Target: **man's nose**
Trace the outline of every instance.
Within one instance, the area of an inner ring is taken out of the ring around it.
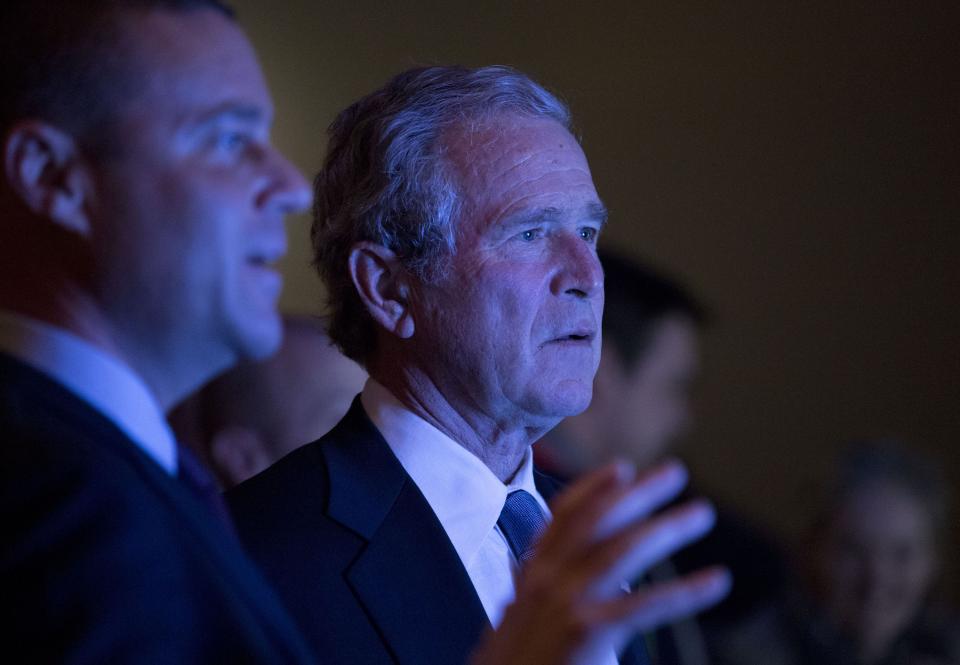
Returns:
[[[603,293],[603,271],[595,250],[596,246],[586,241],[577,234],[571,237],[565,236],[558,240],[562,246],[558,258],[561,264],[554,277],[553,290],[556,295],[569,295],[579,298],[588,299]]]
[[[269,208],[284,215],[297,213],[307,209],[312,201],[312,191],[309,184],[297,167],[275,149],[270,146],[267,150],[265,167],[269,178],[267,184],[258,195],[257,206],[261,208]]]

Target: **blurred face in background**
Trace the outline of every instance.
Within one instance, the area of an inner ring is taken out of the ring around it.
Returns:
[[[622,383],[619,390],[623,405],[610,417],[617,418],[620,430],[615,435],[621,449],[614,453],[632,459],[641,467],[650,465],[665,455],[691,424],[690,390],[699,367],[697,331],[694,323],[682,315],[667,315],[654,325],[647,350],[634,368],[622,372]]]
[[[683,314],[667,314],[651,325],[647,345],[642,354],[632,366],[627,366],[614,343],[608,343],[602,356],[595,382],[594,398],[587,412],[564,423],[561,427],[576,428],[578,473],[618,458],[628,459],[644,469],[670,453],[679,437],[689,429],[693,418],[690,400],[691,389],[699,369],[699,343],[697,325]]]
[[[880,658],[918,613],[931,586],[937,567],[935,535],[931,517],[920,501],[892,482],[878,481],[853,491],[846,495],[820,542],[816,559],[819,597],[828,619],[844,634],[854,641],[862,657],[868,662]]]

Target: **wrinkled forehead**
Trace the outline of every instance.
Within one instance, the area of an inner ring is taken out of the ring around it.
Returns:
[[[554,120],[501,115],[480,123],[472,123],[454,126],[442,134],[443,159],[467,209],[493,220],[530,208],[551,209],[563,214],[585,214],[599,203],[587,160],[577,140],[563,125]]]
[[[439,141],[443,156],[458,175],[489,177],[510,172],[521,173],[523,168],[553,162],[575,162],[581,167],[588,170],[586,158],[576,139],[561,123],[549,118],[539,118],[503,113],[484,118],[472,119],[450,125],[442,131]]]

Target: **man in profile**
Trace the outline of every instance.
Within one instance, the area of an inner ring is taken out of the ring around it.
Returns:
[[[216,495],[206,495],[203,471],[180,453],[164,419],[164,411],[213,375],[241,359],[262,357],[276,350],[282,333],[276,303],[282,280],[270,265],[285,252],[284,216],[307,207],[311,193],[304,179],[269,143],[273,106],[252,48],[225,6],[214,0],[4,2],[0,19],[3,99],[0,107],[4,168],[0,186],[0,496],[5,518],[0,557],[4,636],[23,662],[311,663],[307,647],[271,588],[243,553],[228,525],[217,520]]]
[[[627,468],[609,469],[554,505],[554,523],[535,551],[533,544],[551,514],[545,500],[555,488],[533,470],[530,443],[589,403],[599,352],[604,280],[595,245],[607,218],[582,150],[570,132],[570,114],[560,101],[530,79],[509,68],[434,67],[405,72],[342,112],[331,126],[327,157],[316,182],[313,236],[316,263],[328,289],[331,337],[347,355],[364,365],[371,377],[350,411],[330,434],[298,450],[229,494],[242,537],[297,617],[316,650],[333,663],[462,663],[489,627],[498,628],[485,654],[503,655],[502,644],[517,646],[515,662],[567,662],[612,663],[630,634],[715,602],[725,591],[726,577],[716,569],[625,595],[621,584],[710,528],[712,510],[697,501],[645,519],[683,486],[684,472],[676,465],[664,465],[638,481]],[[575,517],[571,508],[594,494],[603,497],[589,520]],[[516,628],[539,611],[546,631],[536,634]],[[630,662],[646,662],[642,652],[626,655]]]

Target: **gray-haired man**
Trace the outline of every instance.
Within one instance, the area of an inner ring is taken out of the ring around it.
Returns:
[[[607,218],[584,155],[571,133],[566,106],[527,77],[508,68],[436,68],[407,71],[341,113],[331,127],[328,156],[316,183],[313,235],[316,262],[328,288],[332,337],[349,356],[363,363],[372,377],[344,420],[328,435],[294,453],[231,494],[241,534],[321,654],[332,663],[463,663],[487,627],[505,626],[486,654],[503,662],[610,662],[632,632],[696,609],[722,595],[726,578],[717,570],[661,588],[624,596],[619,583],[709,529],[713,515],[704,504],[689,504],[650,521],[642,519],[683,485],[683,470],[668,464],[640,482],[622,467],[604,470],[554,507],[554,523],[529,565],[530,543],[550,515],[545,498],[554,488],[532,468],[530,445],[563,418],[587,407],[600,354],[603,278],[595,243]]]

